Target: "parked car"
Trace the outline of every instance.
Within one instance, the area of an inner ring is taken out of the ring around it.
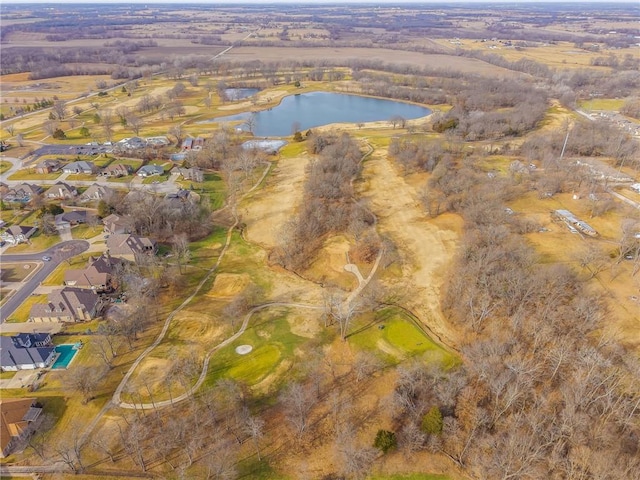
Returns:
[[[48,262],[52,260],[52,258],[53,257],[49,256],[46,255],[42,257],[42,260],[46,262]]]

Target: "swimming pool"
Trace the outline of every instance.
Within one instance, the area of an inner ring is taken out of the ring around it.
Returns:
[[[55,351],[58,355],[54,363],[51,368],[54,369],[66,369],[78,351],[75,344],[63,344],[55,347]]]

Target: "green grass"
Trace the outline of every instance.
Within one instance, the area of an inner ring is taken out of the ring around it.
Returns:
[[[0,288],[0,306],[13,294],[14,290],[10,289],[2,288]]]
[[[28,320],[30,311],[32,306],[36,303],[45,303],[47,300],[47,295],[41,294],[43,295],[32,295],[27,298],[14,312],[7,320],[8,323],[16,323],[25,322]]]
[[[35,173],[35,169],[20,169],[12,174],[8,179],[13,180],[35,181],[40,180],[55,180],[61,175],[61,171],[45,174],[41,174]]]
[[[72,228],[71,232],[74,239],[88,239],[97,236],[103,232],[103,226],[90,226],[85,224],[83,225],[78,225]]]
[[[167,172],[161,175],[157,175],[146,177],[143,179],[142,183],[145,184],[152,184],[155,182],[162,183],[166,182],[169,178],[170,174]]]
[[[584,100],[578,102],[579,107],[586,110],[596,110],[615,111],[619,111],[625,102],[624,99],[613,99],[599,98],[597,99]]]
[[[293,360],[295,349],[307,340],[292,333],[287,318],[287,309],[273,308],[255,314],[251,321],[250,327],[236,340],[213,355],[210,364],[206,384],[213,385],[219,378],[231,378],[251,386],[256,385],[277,369],[281,362],[287,359]],[[235,348],[246,344],[251,345],[254,349],[246,355],[240,355],[235,352]],[[235,329],[239,328],[239,324],[242,319],[237,319]]]
[[[226,197],[226,188],[223,179],[216,173],[206,173],[204,176],[204,182],[198,183],[187,180],[181,180],[177,182],[182,188],[191,189],[193,186],[193,191],[201,195],[207,195],[210,199],[213,210],[221,208],[224,204]]]
[[[300,155],[307,150],[307,145],[306,140],[302,142],[291,142],[286,145],[280,149],[280,154],[285,157],[295,157]]]
[[[12,163],[7,161],[4,161],[0,160],[0,174],[2,174],[8,170],[12,167]]]
[[[286,480],[291,478],[275,472],[267,462],[263,459],[262,461],[258,461],[257,458],[250,457],[248,459],[241,461],[238,465],[239,478],[245,478],[255,480]]]
[[[7,371],[5,372],[0,372],[0,380],[9,380],[13,378],[17,372],[13,371]]]
[[[98,178],[96,174],[71,174],[68,176],[68,180],[73,181],[94,181]]]
[[[363,350],[374,352],[388,362],[393,363],[412,357],[420,357],[430,362],[438,362],[450,368],[459,362],[458,358],[437,344],[415,324],[412,318],[401,310],[393,307],[389,307],[375,313],[374,317],[366,316],[358,322],[355,322],[348,337],[348,341],[353,345]]]
[[[30,239],[30,244],[25,243],[12,247],[7,253],[13,254],[22,253],[40,252],[53,246],[61,241],[59,235],[45,236],[38,230]]]

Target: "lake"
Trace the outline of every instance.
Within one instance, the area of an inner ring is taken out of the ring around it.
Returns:
[[[356,123],[388,120],[392,117],[397,116],[407,119],[414,119],[429,115],[432,111],[425,107],[396,101],[352,95],[323,92],[312,92],[285,97],[280,104],[270,109],[253,113],[249,112],[206,120],[199,123],[247,121],[253,115],[255,124],[253,130],[254,135],[258,137],[279,137],[292,135],[296,129],[303,132],[307,129],[334,123]],[[249,130],[244,123],[241,128]]]

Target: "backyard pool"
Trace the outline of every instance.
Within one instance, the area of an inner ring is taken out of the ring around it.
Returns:
[[[79,348],[78,344],[63,344],[55,347],[55,351],[58,355],[54,363],[51,368],[54,369],[66,369],[76,354]]]

